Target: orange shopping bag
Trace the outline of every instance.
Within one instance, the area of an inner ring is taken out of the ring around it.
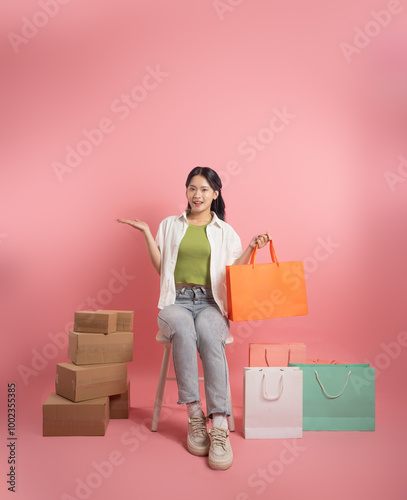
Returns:
[[[226,266],[226,274],[228,313],[229,319],[233,321],[245,321],[304,315],[308,314],[308,312],[303,261],[278,262],[272,240],[270,242],[270,251],[272,263],[264,264],[256,264],[257,245],[253,252],[250,263],[245,265],[236,265]]]

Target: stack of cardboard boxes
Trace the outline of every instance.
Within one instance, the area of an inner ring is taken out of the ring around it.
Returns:
[[[130,403],[130,385],[127,379],[127,362],[133,359],[133,325],[134,315],[133,311],[104,311],[80,311],[75,313],[74,328],[69,334],[68,358],[72,361],[57,364],[56,373],[56,389],[43,404],[43,436],[71,436],[104,435],[110,418],[128,418]]]

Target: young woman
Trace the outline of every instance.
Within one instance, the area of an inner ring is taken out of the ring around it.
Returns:
[[[221,192],[222,184],[218,174],[212,169],[205,167],[196,167],[189,173],[186,183],[187,209],[180,216],[171,216],[161,221],[155,241],[147,223],[136,219],[118,219],[118,221],[130,225],[143,233],[148,253],[153,266],[160,275],[160,290],[158,322],[160,330],[172,343],[173,363],[177,381],[180,404],[186,404],[188,417],[187,447],[190,453],[199,456],[209,456],[209,464],[212,469],[226,470],[232,465],[233,455],[229,439],[227,418],[230,414],[228,391],[228,369],[225,354],[225,343],[229,330],[229,322],[227,316],[226,265],[247,264],[256,245],[261,249],[270,239],[268,232],[253,237],[243,253],[240,239],[232,227],[224,221],[225,205]],[[202,412],[199,392],[198,369],[196,350],[198,350],[202,363],[204,373],[207,416]],[[207,430],[208,417],[213,421],[209,436]]]

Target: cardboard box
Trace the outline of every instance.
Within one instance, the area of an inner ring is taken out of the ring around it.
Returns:
[[[73,362],[78,365],[127,362],[132,361],[133,357],[133,332],[115,332],[107,334],[87,333],[70,331],[69,335],[68,358]]]
[[[112,312],[117,314],[116,331],[132,331],[134,323],[134,311],[110,310],[98,310],[98,312]]]
[[[117,395],[110,396],[110,419],[128,419],[130,411],[130,382],[128,382],[127,389],[125,393]]]
[[[64,398],[52,392],[43,405],[43,436],[104,436],[109,422],[109,411],[110,403],[108,397],[99,398],[75,403]]]
[[[124,363],[120,363],[89,365],[76,365],[71,362],[57,364],[56,383],[56,393],[61,396],[75,402],[123,393],[127,390],[127,365]]]
[[[93,333],[112,333],[116,331],[117,317],[116,312],[94,311],[76,311],[74,317],[74,326],[73,330],[78,332]]]

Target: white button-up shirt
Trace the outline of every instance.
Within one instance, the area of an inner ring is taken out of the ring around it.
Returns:
[[[223,315],[227,317],[226,265],[232,265],[242,254],[242,247],[240,238],[231,226],[218,218],[214,212],[212,212],[213,219],[207,227],[206,232],[211,249],[210,266],[211,287],[213,296]],[[180,215],[168,217],[161,222],[155,240],[161,254],[160,289],[160,296],[158,308],[162,309],[168,305],[174,304],[176,296],[174,273],[177,260],[179,245],[186,232],[189,223],[186,216],[186,211]]]

